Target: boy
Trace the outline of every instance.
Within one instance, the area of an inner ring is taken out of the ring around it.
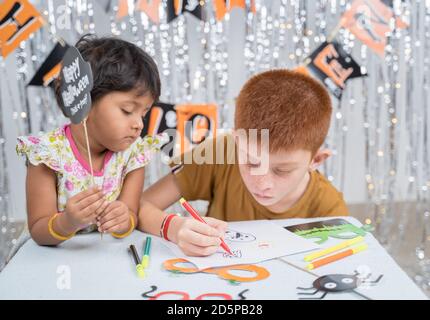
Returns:
[[[199,256],[209,255],[215,252],[227,227],[226,221],[269,219],[302,218],[347,215],[348,211],[341,193],[336,190],[325,177],[316,170],[330,155],[330,151],[321,147],[328,132],[332,110],[330,98],[324,87],[314,79],[294,71],[282,70],[271,70],[252,77],[242,88],[236,101],[235,128],[233,134],[222,135],[214,139],[205,141],[191,151],[182,156],[180,164],[172,167],[172,172],[147,189],[142,195],[139,216],[139,229],[152,234],[158,234],[178,244],[185,254]],[[168,215],[162,211],[180,199],[181,195],[188,200],[208,200],[209,204],[206,221],[208,226],[191,218]]]

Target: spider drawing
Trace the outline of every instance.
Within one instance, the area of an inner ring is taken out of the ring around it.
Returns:
[[[298,290],[308,291],[309,290],[315,290],[312,292],[298,292],[298,295],[304,296],[305,295],[309,296],[313,296],[322,291],[322,295],[318,297],[299,297],[300,300],[319,300],[323,299],[329,293],[337,293],[352,292],[358,295],[367,300],[372,300],[372,299],[361,293],[355,290],[364,284],[373,286],[377,284],[381,279],[384,275],[380,275],[376,280],[371,280],[368,278],[372,275],[370,273],[364,278],[359,277],[359,274],[356,270],[354,275],[342,274],[331,274],[322,276],[316,279],[313,283],[312,287],[308,288],[297,287]]]

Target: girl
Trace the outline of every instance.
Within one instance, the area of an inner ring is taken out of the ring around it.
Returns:
[[[118,238],[124,237],[131,233],[136,226],[140,195],[144,185],[144,167],[148,162],[152,153],[160,148],[160,138],[140,137],[143,126],[143,118],[160,94],[160,81],[156,64],[144,51],[132,44],[119,39],[84,36],[76,45],[83,58],[91,64],[95,84],[91,92],[92,107],[88,115],[87,123],[89,142],[96,186],[92,186],[92,182],[83,124],[69,124],[45,134],[18,138],[17,153],[26,156],[28,165],[26,183],[28,224],[32,238],[40,245],[56,245],[72,237],[78,232],[89,232],[96,229],[103,233],[109,233]],[[58,80],[56,86],[56,98],[60,100]]]

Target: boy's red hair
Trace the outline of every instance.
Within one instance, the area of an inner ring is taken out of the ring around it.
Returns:
[[[236,101],[235,129],[269,129],[270,145],[270,151],[274,152],[281,151],[303,149],[308,150],[315,154],[324,141],[329,129],[332,109],[330,97],[323,85],[309,76],[294,71],[284,70],[271,70],[256,75],[247,81],[241,90]]]

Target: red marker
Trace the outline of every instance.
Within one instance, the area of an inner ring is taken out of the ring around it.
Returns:
[[[191,205],[182,197],[179,201],[180,201],[181,205],[188,211],[193,218],[203,223],[207,224],[206,222]],[[225,242],[220,237],[221,243],[221,247],[231,255],[233,255],[233,254]]]

